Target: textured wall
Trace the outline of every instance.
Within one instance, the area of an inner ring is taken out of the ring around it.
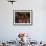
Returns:
[[[15,38],[16,38],[18,33],[20,32],[24,32],[30,34],[31,36],[30,37],[34,40],[40,41],[41,40],[46,40],[46,1],[44,0],[17,0],[15,4],[14,2],[14,5],[13,5],[6,0],[0,0],[0,40],[12,40],[10,39],[15,40]],[[14,9],[18,10],[16,9],[20,10],[23,9],[21,10],[28,9],[32,9],[33,11],[33,25],[31,26],[14,26],[13,23],[13,9],[16,10]]]

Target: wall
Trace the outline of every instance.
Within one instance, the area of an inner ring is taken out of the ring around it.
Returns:
[[[18,33],[20,32],[24,32],[30,34],[31,36],[30,37],[34,40],[40,41],[43,40],[43,41],[46,40],[46,1],[44,0],[17,0],[16,3],[13,4],[13,5],[9,2],[6,0],[0,0],[0,42],[2,40],[6,40],[4,41],[9,40],[15,40],[15,38],[16,38]],[[13,22],[13,9],[16,10],[14,9],[18,10],[16,9],[20,10],[23,9],[21,10],[28,9],[32,9],[33,11],[33,25],[31,26],[17,26],[15,25],[14,27]]]

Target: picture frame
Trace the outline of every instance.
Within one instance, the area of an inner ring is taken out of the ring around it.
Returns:
[[[13,24],[16,25],[32,25],[33,20],[32,22],[33,19],[32,18],[32,10],[13,10]]]

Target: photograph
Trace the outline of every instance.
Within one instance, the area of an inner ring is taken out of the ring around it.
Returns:
[[[14,10],[13,13],[13,20],[14,24],[32,24],[32,10]]]

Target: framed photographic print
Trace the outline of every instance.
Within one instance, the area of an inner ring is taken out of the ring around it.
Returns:
[[[16,25],[20,24],[24,25],[27,24],[31,24],[32,26],[32,10],[13,10],[13,24],[18,24]]]

